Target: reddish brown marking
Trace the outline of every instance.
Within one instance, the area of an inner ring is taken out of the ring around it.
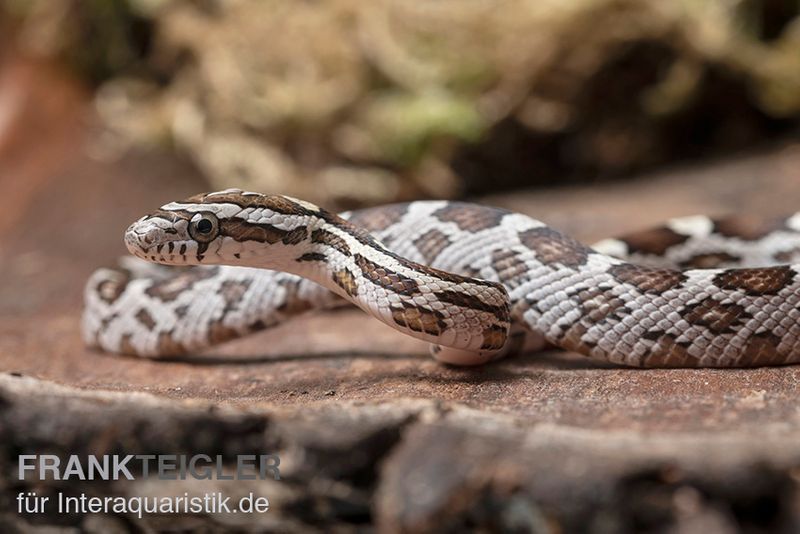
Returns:
[[[714,232],[727,237],[738,238],[751,241],[760,239],[777,230],[785,229],[785,219],[769,218],[764,218],[744,215],[714,221]]]
[[[347,269],[332,272],[332,278],[334,282],[346,292],[349,296],[357,296],[358,288],[357,282],[353,274]]]
[[[414,240],[414,244],[427,263],[432,263],[445,248],[452,243],[446,234],[436,229],[431,229]]]
[[[333,233],[323,229],[315,229],[311,235],[311,241],[314,243],[324,244],[338,251],[345,256],[350,256],[351,254],[350,249],[345,240],[341,237]]]
[[[278,195],[243,195],[236,193],[226,193],[224,194],[202,194],[193,196],[181,202],[181,204],[208,204],[229,203],[237,205],[244,209],[250,208],[257,209],[267,209],[278,213],[290,215],[308,215],[316,212],[309,209],[285,197]]]
[[[585,341],[583,337],[591,327],[582,321],[577,321],[564,330],[561,335],[557,345],[566,350],[586,354],[590,354],[595,345]]]
[[[144,291],[147,295],[161,300],[165,302],[169,302],[174,300],[184,292],[190,290],[197,282],[214,277],[218,272],[218,267],[210,268],[195,268],[186,270],[182,270],[177,274],[169,278],[161,280],[155,280],[151,286]]]
[[[528,272],[528,268],[524,261],[519,258],[519,254],[512,250],[504,248],[493,250],[491,259],[492,263],[492,267],[507,287],[514,288],[520,285]]]
[[[478,297],[468,293],[452,290],[442,290],[434,293],[434,296],[440,301],[456,305],[456,306],[478,310],[494,315],[500,321],[509,321],[510,312],[508,303],[506,300],[503,305],[493,305],[485,302]]]
[[[778,350],[780,344],[781,338],[769,332],[763,332],[751,336],[747,341],[743,349],[743,353],[737,364],[750,367],[779,364],[784,362],[789,355]]]
[[[706,327],[713,332],[720,334],[731,332],[731,327],[744,320],[751,318],[751,315],[747,314],[744,307],[733,303],[721,303],[710,297],[698,303],[693,305],[686,306],[680,313],[689,323],[701,325]]]
[[[477,285],[494,288],[504,292],[502,284],[481,279],[458,275],[432,268],[415,262],[403,261],[402,264],[408,268],[423,274],[456,284],[467,282]]]
[[[663,333],[650,333],[647,339],[653,339],[654,343],[651,349],[652,352],[643,359],[642,365],[648,367],[697,367],[700,363],[698,359],[691,355],[688,351],[688,342],[678,342],[674,335]]]
[[[299,314],[315,307],[314,302],[298,297],[298,289],[301,285],[301,281],[296,279],[294,280],[282,279],[277,283],[285,289],[283,301],[277,308],[278,311],[289,316]],[[262,324],[257,326],[264,328],[267,326]]]
[[[383,267],[376,263],[357,253],[353,258],[366,279],[378,286],[399,294],[408,295],[412,295],[417,293],[419,289],[418,282],[406,276]]]
[[[696,255],[680,263],[680,266],[684,268],[701,269],[709,269],[718,268],[724,265],[736,264],[741,261],[741,258],[724,252],[718,252],[714,253],[708,253]]]
[[[392,308],[392,315],[393,319],[398,325],[406,327],[417,332],[424,332],[435,336],[441,334],[446,328],[446,324],[443,319],[445,317],[439,312],[404,304],[402,308]]]
[[[492,325],[483,331],[483,341],[481,346],[481,350],[499,350],[505,344],[507,337],[507,329],[499,325]]]
[[[451,203],[434,212],[432,215],[442,222],[454,222],[461,230],[471,232],[477,232],[500,225],[502,218],[508,213],[502,210],[487,208],[479,208],[458,203]]]
[[[261,224],[251,223],[241,219],[235,218],[231,219],[225,219],[220,221],[220,235],[230,237],[239,242],[250,241],[254,241],[271,244],[287,239],[294,241],[298,235],[268,224]],[[305,227],[301,228],[305,231]]]
[[[327,258],[324,253],[312,252],[307,252],[298,257],[295,261],[300,262],[326,262]]]
[[[774,258],[777,262],[784,263],[796,262],[800,256],[800,247],[782,251],[774,254]]]
[[[122,354],[133,355],[137,354],[137,352],[131,341],[133,335],[129,334],[124,334],[120,340],[119,352]]]
[[[354,224],[362,227],[371,232],[378,232],[383,231],[400,221],[407,212],[408,208],[408,204],[396,204],[378,208],[374,208],[355,212],[350,216],[349,221]]]
[[[115,302],[122,294],[130,281],[131,277],[129,272],[122,270],[114,270],[110,277],[99,282],[96,287],[96,292],[100,299],[109,304]]]
[[[156,323],[152,316],[145,308],[141,308],[136,314],[135,317],[139,323],[140,323],[148,330],[152,331],[156,325]]]
[[[296,315],[315,308],[315,303],[306,299],[301,298],[297,296],[297,288],[300,284],[297,282],[289,282],[281,284],[286,288],[286,294],[283,303],[276,309],[287,316]],[[265,328],[267,326],[261,326],[261,328]]]
[[[714,277],[713,283],[722,289],[735,290],[740,290],[750,295],[774,295],[792,283],[797,273],[788,266],[771,267],[744,269],[737,269],[724,271]]]
[[[520,354],[524,350],[527,334],[522,331],[515,331],[510,334],[505,344],[505,354],[509,356]]]
[[[225,280],[220,287],[220,293],[225,301],[225,312],[235,309],[236,305],[241,301],[250,286],[250,282],[246,280],[239,281],[233,280]]]
[[[658,255],[663,255],[669,248],[682,243],[689,239],[689,236],[680,234],[667,227],[659,227],[648,230],[632,233],[624,236],[619,239],[627,244],[630,253],[634,253]]]
[[[308,232],[306,226],[301,226],[288,231],[282,239],[282,243],[289,245],[295,245],[305,240],[308,236]]]
[[[169,355],[181,355],[187,352],[186,348],[181,344],[175,341],[172,337],[172,332],[163,332],[159,334],[157,345],[157,350],[158,354],[166,356]]]
[[[598,287],[582,288],[576,295],[579,303],[583,312],[583,316],[592,323],[597,324],[607,320],[610,318],[619,319],[620,315],[629,313],[629,311],[625,306],[625,302],[608,288]]]
[[[564,266],[574,268],[584,265],[587,261],[590,249],[579,242],[548,227],[540,227],[520,232],[519,237],[522,244],[536,253],[537,259],[545,264],[560,264]]]
[[[646,267],[623,263],[624,264],[614,265],[609,269],[609,273],[619,281],[633,286],[645,293],[651,293],[660,294],[672,289],[679,287],[687,278],[684,274],[679,271]]]
[[[212,344],[221,343],[235,338],[239,336],[239,332],[234,328],[224,325],[221,320],[216,320],[209,325],[208,338],[209,343]]]

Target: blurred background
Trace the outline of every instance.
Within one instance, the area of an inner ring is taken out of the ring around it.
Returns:
[[[14,99],[35,90],[41,98],[33,107],[57,101],[68,115],[79,100],[91,103],[86,119],[94,125],[85,148],[93,158],[110,161],[146,147],[166,148],[192,163],[213,188],[236,187],[289,194],[339,209],[417,198],[458,198],[533,186],[607,182],[668,165],[740,153],[796,139],[800,130],[800,2],[793,0],[424,0],[420,1],[172,0],[0,0],[0,150],[13,122]],[[33,77],[10,56],[58,67],[59,77]]]

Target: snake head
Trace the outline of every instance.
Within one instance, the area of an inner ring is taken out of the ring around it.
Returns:
[[[263,195],[230,188],[224,191],[197,195],[180,202],[172,202],[143,217],[129,226],[125,234],[125,243],[131,254],[150,261],[176,265],[203,264],[231,264],[278,268],[287,256],[295,257],[307,245],[310,227],[319,222],[324,212],[312,204],[278,195]]]

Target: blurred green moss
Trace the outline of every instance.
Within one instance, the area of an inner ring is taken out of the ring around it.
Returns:
[[[498,3],[479,0],[400,0],[301,2],[293,0],[70,0],[65,2],[0,0],[0,9],[17,22],[19,41],[27,48],[63,58],[90,82],[98,84],[97,109],[120,146],[165,141],[189,156],[220,186],[247,184],[254,188],[275,189],[323,201],[372,202],[423,195],[452,196],[498,186],[561,181],[571,176],[618,175],[650,165],[716,150],[733,150],[792,129],[800,113],[800,2],[761,0],[507,0]],[[369,183],[369,195],[360,195],[358,183]]]

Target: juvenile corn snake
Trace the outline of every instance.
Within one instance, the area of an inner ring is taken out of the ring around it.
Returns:
[[[416,201],[335,215],[309,203],[279,195],[264,195],[232,189],[171,202],[129,226],[124,238],[130,253],[149,262],[181,266],[177,268],[128,261],[129,268],[96,270],[86,285],[83,331],[86,342],[103,350],[152,357],[189,353],[275,325],[308,310],[336,307],[346,300],[401,332],[434,344],[433,357],[448,364],[475,365],[518,351],[551,345],[601,360],[637,367],[728,367],[785,364],[800,361],[800,215],[772,220],[712,219],[703,216],[671,220],[665,226],[598,243],[589,247],[526,215],[474,204],[445,201]]]

